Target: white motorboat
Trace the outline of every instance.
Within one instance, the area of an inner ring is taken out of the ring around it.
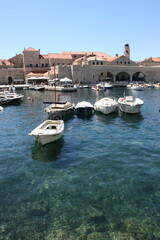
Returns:
[[[15,92],[6,91],[2,91],[1,93],[0,91],[0,100],[3,100],[8,102],[8,104],[11,103],[17,103],[21,102],[24,96],[25,95],[19,94],[18,94]]]
[[[96,91],[104,91],[106,89],[100,85],[102,84],[98,84],[93,86],[90,88]]]
[[[138,84],[134,84],[129,87],[130,90],[141,91],[143,90],[143,86]],[[128,88],[128,85],[127,86]]]
[[[138,98],[133,98],[133,96],[124,96],[126,97],[122,97],[118,99],[118,105],[119,109],[123,112],[132,114],[139,113],[142,105],[144,104],[144,101]]]
[[[35,90],[35,85],[29,85],[28,90]]]
[[[34,89],[34,90],[39,91],[44,91],[45,90],[45,86],[41,85],[36,85]]]
[[[1,105],[0,107],[0,111],[3,111],[3,107]]]
[[[100,81],[100,83],[101,87],[105,89],[105,90],[110,89],[112,89],[114,87],[110,80],[111,80],[111,79],[107,77],[107,78]]]
[[[75,107],[75,110],[77,115],[86,116],[90,116],[94,114],[94,107],[90,102],[82,101],[83,102],[78,102]]]
[[[35,136],[36,140],[43,145],[44,145],[48,143],[56,141],[62,137],[64,129],[64,121],[62,120],[47,120],[45,121],[37,127],[31,132],[28,134],[31,136]]]
[[[107,83],[105,83],[104,86],[105,89],[112,89],[113,87],[113,85],[109,82]]]
[[[55,102],[50,105],[43,110],[48,113],[50,119],[60,118],[61,119],[65,117],[65,116],[69,116],[74,114],[74,110],[75,104],[72,103],[68,101],[64,101],[66,102]]]
[[[106,97],[104,98],[103,98],[95,102],[94,107],[95,110],[100,112],[104,114],[109,114],[115,111],[116,111],[118,104],[117,100],[113,98]]]

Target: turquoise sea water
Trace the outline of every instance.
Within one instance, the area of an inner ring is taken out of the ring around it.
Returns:
[[[53,92],[20,91],[25,95],[24,100],[19,106],[7,106],[0,114],[0,220],[0,240],[109,240],[160,240],[160,234],[160,111],[160,90],[149,89],[144,91],[132,93],[145,101],[140,114],[132,116],[118,112],[107,116],[100,114],[96,114],[89,119],[82,119],[75,116],[65,121],[64,137],[57,142],[49,144],[43,147],[27,134],[46,119],[44,100],[52,100]],[[132,92],[123,88],[116,88],[105,92],[97,93],[90,89],[80,89],[74,93],[67,93],[60,98],[64,99],[71,98],[74,103],[84,100],[93,103],[102,97],[107,96],[121,97],[125,90],[127,95]],[[35,101],[28,101],[28,96],[33,97]]]

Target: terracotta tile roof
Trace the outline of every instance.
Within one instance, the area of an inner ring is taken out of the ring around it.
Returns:
[[[155,62],[160,62],[160,58],[152,58],[152,61]]]
[[[112,57],[106,54],[106,55],[105,57],[103,53],[103,55],[99,54],[95,55],[97,54],[92,53],[88,55],[86,55],[87,61],[94,61],[96,60],[101,61],[105,61],[110,62],[118,58],[119,57],[114,56],[116,57]],[[81,57],[75,60],[74,63],[80,63],[85,59],[84,55],[83,57]]]
[[[146,58],[138,62],[143,62],[147,60],[152,59],[151,57],[147,58]]]
[[[111,56],[105,53],[101,52],[94,52],[92,53],[99,57],[103,58],[107,58],[111,57]]]
[[[146,58],[138,62],[140,62],[140,63],[150,60],[150,62],[160,62],[160,57],[156,58],[148,57],[150,58]]]
[[[91,56],[87,57],[87,60],[90,61],[104,61],[104,58],[102,58],[98,56]]]
[[[0,65],[7,66],[14,66],[14,64],[13,64],[7,60],[3,59],[0,59]]]
[[[72,60],[72,56],[70,54],[66,54],[58,53],[60,54],[56,53],[58,54],[54,53],[49,53],[48,56],[49,58],[60,59],[68,59]]]
[[[75,61],[74,59],[74,63],[78,63],[83,61],[84,57],[79,57],[81,58],[77,58]]]
[[[49,58],[48,55],[39,55],[39,58],[44,59],[48,59]]]
[[[62,54],[67,54],[74,55],[72,54],[77,55],[75,54],[80,55],[84,55],[88,52],[84,52],[74,51],[62,51]]]
[[[29,47],[29,48],[23,50],[26,51],[39,51],[33,48]]]
[[[47,73],[46,71],[36,71],[34,72],[30,72],[27,74],[25,75],[29,76],[36,75],[41,75]]]
[[[95,55],[101,57],[111,57],[111,56],[105,53],[101,52],[87,52],[73,51],[63,51],[62,53],[66,54],[75,55]]]
[[[118,58],[120,57],[118,56],[114,56],[116,57],[111,57],[107,58],[107,61],[111,62],[117,59]]]

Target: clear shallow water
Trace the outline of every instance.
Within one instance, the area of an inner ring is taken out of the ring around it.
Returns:
[[[42,147],[32,137],[28,136],[29,132],[47,118],[44,108],[43,100],[51,100],[54,92],[44,92],[24,91],[25,96],[24,100],[20,106],[8,106],[0,114],[0,123],[1,127],[0,134],[0,201],[1,222],[0,229],[0,239],[19,240],[26,239],[37,240],[89,240],[114,239],[123,240],[134,239],[139,240],[160,239],[160,143],[159,139],[160,133],[160,91],[151,89],[140,92],[133,92],[133,94],[143,99],[145,103],[140,114],[132,116],[120,113],[115,113],[108,116],[96,113],[91,119],[80,119],[75,116],[65,121],[65,129],[63,138],[56,143],[52,143]],[[63,100],[70,96],[74,103],[83,100],[87,100],[93,103],[98,99],[105,96],[121,97],[125,91],[122,87],[107,91],[98,93],[88,89],[79,89],[78,92],[65,94]],[[28,95],[35,98],[33,102],[27,100]]]

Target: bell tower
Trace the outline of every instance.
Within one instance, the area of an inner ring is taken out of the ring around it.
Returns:
[[[129,44],[125,44],[124,47],[124,56],[125,56],[130,59],[130,49]]]

